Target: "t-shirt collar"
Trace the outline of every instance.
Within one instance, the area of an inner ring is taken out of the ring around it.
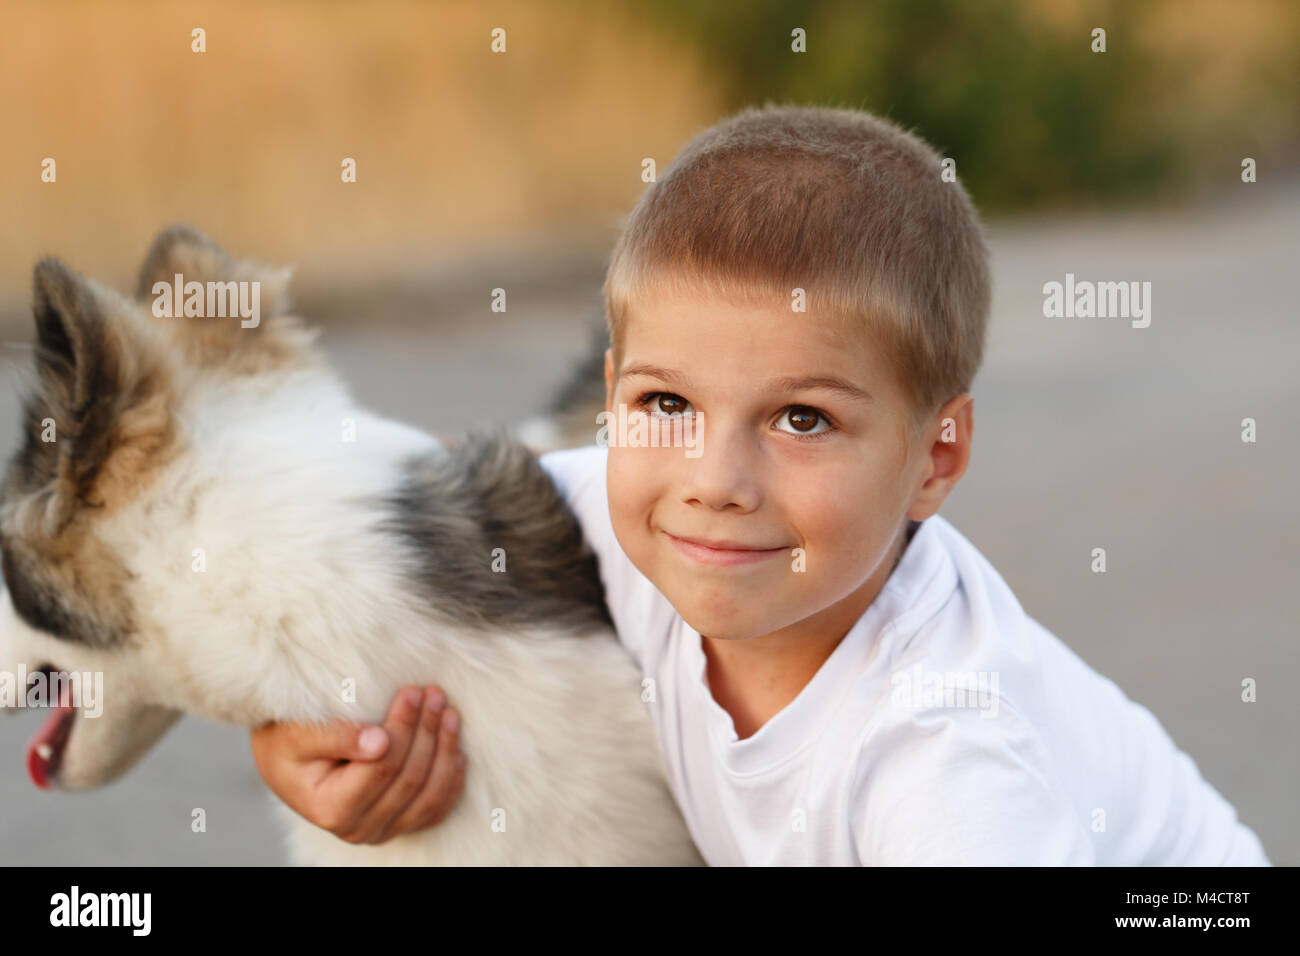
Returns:
[[[731,716],[714,700],[707,684],[707,663],[700,634],[679,617],[679,625],[691,677],[690,689],[707,715],[708,729],[713,747],[725,769],[735,776],[758,775],[772,770],[815,742],[852,685],[880,661],[882,648],[901,638],[905,640],[946,602],[958,579],[942,537],[943,517],[935,515],[923,521],[882,590],[799,694],[752,736],[739,741]]]

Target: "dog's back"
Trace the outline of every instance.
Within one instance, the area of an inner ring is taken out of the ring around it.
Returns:
[[[472,433],[461,444],[409,458],[405,481],[387,501],[392,516],[382,524],[420,558],[408,575],[414,592],[439,622],[438,643],[456,646],[456,665],[425,669],[411,681],[445,685],[466,718],[462,743],[476,766],[455,811],[435,829],[374,847],[344,844],[288,812],[295,858],[311,863],[697,865],[701,861],[668,790],[635,665],[613,637],[595,563],[575,520],[549,477],[526,448],[499,431]]]

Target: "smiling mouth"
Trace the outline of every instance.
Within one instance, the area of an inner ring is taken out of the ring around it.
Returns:
[[[50,789],[50,778],[57,770],[69,737],[77,712],[71,701],[71,688],[68,682],[61,683],[59,700],[53,711],[29,742],[27,752],[27,769],[34,784],[41,789]],[[51,666],[40,668],[48,676],[54,672]]]
[[[693,541],[677,537],[665,531],[665,535],[678,552],[700,564],[716,567],[726,567],[755,564],[785,553],[788,549],[784,546],[770,549],[758,549],[742,547],[713,547]]]

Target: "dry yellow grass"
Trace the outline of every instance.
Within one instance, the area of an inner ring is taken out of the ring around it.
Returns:
[[[717,84],[695,54],[605,4],[369,2],[144,2],[10,2],[0,32],[0,185],[7,228],[0,235],[0,294],[22,296],[36,255],[56,253],[85,272],[119,281],[128,278],[156,229],[170,221],[189,221],[239,252],[364,274],[392,255],[417,257],[570,224],[612,238],[611,221],[639,195],[642,156],[665,164],[690,133],[718,117]],[[489,35],[496,26],[507,30],[507,53],[492,54]],[[343,157],[358,161],[358,183],[339,181]],[[57,160],[57,184],[39,181],[44,156]],[[206,29],[207,53],[191,53],[191,29]]]

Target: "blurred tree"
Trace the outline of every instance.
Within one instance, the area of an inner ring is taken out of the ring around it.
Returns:
[[[918,133],[957,162],[958,174],[983,209],[1010,209],[1040,204],[1149,198],[1185,186],[1195,175],[1197,103],[1189,101],[1170,111],[1168,89],[1182,89],[1201,62],[1152,50],[1149,18],[1169,13],[1164,4],[1104,1],[1055,9],[1013,0],[915,0],[869,4],[852,0],[750,0],[742,5],[718,0],[662,0],[660,20],[721,61],[728,101],[734,108],[774,100],[862,108],[883,115]],[[798,26],[807,31],[807,53],[791,52],[791,31]],[[1091,29],[1106,28],[1106,53],[1091,51]]]

